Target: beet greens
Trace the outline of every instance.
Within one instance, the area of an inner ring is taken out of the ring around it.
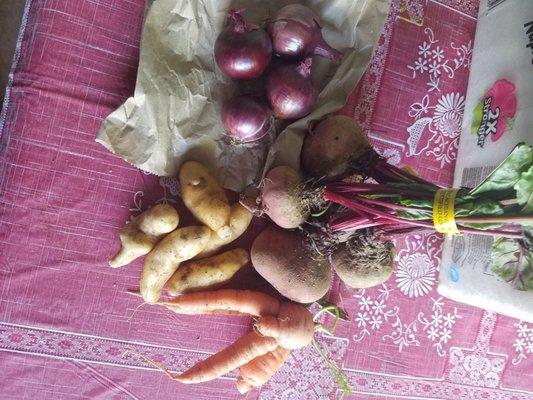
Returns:
[[[493,248],[492,261],[492,270],[521,290],[533,290],[533,249],[531,242],[533,223],[533,153],[532,146],[520,143],[511,153],[481,184],[472,189],[461,188],[456,192],[454,214],[457,228],[462,233],[492,236],[496,238]],[[324,186],[323,199],[343,207],[331,215],[328,225],[332,232],[354,232],[371,228],[376,236],[386,241],[397,236],[415,232],[431,232],[435,230],[433,219],[433,204],[436,192],[440,188],[405,171],[392,166],[382,159],[374,160],[372,164],[358,162],[363,168],[351,168],[355,172],[363,176],[362,182],[350,182],[342,181],[329,183]]]

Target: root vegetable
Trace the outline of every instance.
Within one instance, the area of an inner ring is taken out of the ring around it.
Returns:
[[[243,10],[230,10],[228,13],[228,19],[231,25],[223,30],[216,39],[214,47],[215,60],[220,69],[229,76],[234,79],[252,79],[258,77],[265,69],[268,65],[272,54],[272,46],[270,38],[264,30],[252,24],[247,23],[241,14]]]
[[[190,259],[202,251],[209,239],[211,232],[209,228],[202,226],[193,226],[177,229],[169,234],[155,246],[155,247],[148,255],[145,260],[141,277],[140,286],[142,296],[147,303],[154,303],[159,299],[164,285],[176,270],[182,262]]]
[[[175,379],[180,382],[189,384],[209,381],[225,374],[242,365],[247,363],[256,358],[276,349],[278,346],[277,340],[271,337],[263,336],[253,331],[240,338],[230,346],[200,362],[181,374]]]
[[[276,117],[282,119],[295,119],[303,117],[311,112],[316,102],[318,96],[318,92],[314,86],[311,77],[311,71],[312,59],[310,57],[299,63],[293,63],[283,64],[271,70],[267,75],[265,82],[266,95],[270,105]]]
[[[176,313],[185,314],[210,314],[251,315],[259,317],[254,326],[254,331],[247,334],[220,352],[209,357],[175,377],[165,369],[160,367],[170,378],[186,384],[203,382],[217,378],[234,369],[240,367],[237,383],[238,390],[244,393],[266,382],[283,363],[287,355],[287,349],[296,349],[307,345],[312,341],[315,330],[315,324],[309,310],[301,305],[287,302],[281,303],[276,299],[260,292],[228,289],[222,289],[215,291],[198,292],[181,295],[171,301],[158,302]]]
[[[138,228],[147,235],[158,236],[166,234],[174,230],[178,226],[179,220],[179,216],[174,207],[168,204],[157,204],[138,216],[136,220]]]
[[[231,212],[229,222],[229,235],[223,238],[220,237],[216,232],[212,231],[209,241],[204,249],[195,259],[203,258],[213,254],[223,246],[232,242],[242,235],[248,227],[253,217],[252,213],[239,203],[237,203],[231,206]]]
[[[275,15],[269,25],[268,30],[272,38],[272,44],[275,52],[281,56],[290,57],[300,57],[311,54],[329,58],[327,59],[338,60],[342,57],[342,53],[334,49],[326,43],[322,36],[319,18],[311,9],[299,4],[291,4],[280,9]]]
[[[357,160],[368,152],[374,153],[372,148],[362,130],[354,120],[348,117],[339,115],[330,117],[320,122],[314,127],[309,129],[309,133],[305,137],[301,155],[302,165],[305,172],[309,175],[315,178],[320,178],[324,177],[328,179],[340,176],[349,170],[350,163]]]
[[[271,114],[266,104],[250,95],[241,95],[228,100],[222,104],[221,111],[221,119],[223,124],[226,129],[226,134],[230,137],[237,143],[246,143],[255,141],[264,137],[269,131],[271,123]]]
[[[251,361],[243,365],[239,369],[239,373],[236,384],[237,388],[242,395],[250,391],[254,388],[262,386],[265,383],[279,370],[285,361],[288,355],[288,351],[279,345],[277,348],[261,356],[256,357]]]
[[[302,235],[297,232],[284,230],[276,227],[268,227],[258,235],[252,246],[251,253],[252,263],[257,272],[279,291],[284,296],[294,301],[302,303],[311,303],[323,297],[329,289],[331,282],[331,271],[327,261],[310,247]]]
[[[301,305],[292,303],[282,303],[279,311],[276,316],[262,316],[254,326],[260,334],[275,338],[280,345],[287,349],[297,349],[306,346],[313,340],[315,324],[307,308]]]
[[[350,287],[360,289],[372,287],[383,283],[389,279],[393,271],[394,247],[391,242],[384,242],[367,233],[357,233],[352,238],[333,253],[331,258],[333,267],[335,271],[344,283]]]
[[[137,258],[149,253],[155,245],[160,240],[168,233],[172,231],[178,226],[179,220],[179,216],[176,210],[171,206],[167,204],[158,204],[149,209],[138,216],[125,226],[120,233],[121,248],[119,252],[109,261],[109,265],[113,268],[117,268],[128,264]]]
[[[300,226],[307,218],[310,212],[309,207],[306,206],[303,197],[303,185],[298,172],[287,166],[278,166],[269,171],[263,181],[261,189],[261,200],[264,212],[279,226],[286,229],[291,229]]]
[[[198,220],[214,231],[222,238],[230,237],[231,231],[229,225],[229,221],[231,210],[224,190],[210,173],[204,165],[194,161],[184,162],[179,171],[179,178],[182,198],[185,205]]]
[[[212,257],[183,263],[167,282],[167,288],[169,295],[174,296],[178,294],[192,291],[196,291],[219,286],[229,281],[238,270],[248,263],[249,259],[248,253],[243,249],[234,249]]]
[[[256,291],[227,289],[221,289],[214,291],[206,291],[189,293],[181,295],[170,301],[158,303],[179,314],[208,314],[214,311],[226,311],[237,312],[254,316],[269,315],[275,315],[279,312],[280,305],[279,301],[271,296]]]

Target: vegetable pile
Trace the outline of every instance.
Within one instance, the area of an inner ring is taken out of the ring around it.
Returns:
[[[110,261],[110,266],[114,268],[125,265],[142,255],[146,255],[140,280],[140,293],[146,303],[156,303],[161,297],[165,284],[170,295],[215,288],[229,281],[250,260],[247,250],[237,248],[215,255],[220,248],[232,242],[244,233],[251,222],[252,214],[238,203],[230,206],[225,192],[217,181],[203,165],[193,160],[182,164],[179,174],[182,200],[187,209],[198,219],[200,225],[179,227],[179,216],[174,207],[168,204],[155,205],[135,218],[124,227],[120,235],[122,248]]]
[[[245,20],[243,16],[244,9],[228,11],[228,26],[217,37],[214,48],[215,61],[222,72],[232,79],[248,81],[264,76],[264,92],[258,93],[250,92],[250,85],[246,86],[243,93],[224,102],[221,109],[221,119],[227,134],[235,143],[247,143],[262,139],[272,127],[273,117],[284,120],[291,120],[303,117],[312,111],[318,97],[318,93],[311,79],[312,56],[315,55],[338,61],[343,55],[328,45],[322,37],[319,19],[313,11],[303,5],[293,4],[280,9],[271,19],[266,30]]]
[[[533,289],[533,166],[533,153],[531,145],[519,144],[499,167],[474,189],[445,189],[391,165],[374,151],[359,126],[351,119],[341,116],[331,116],[323,120],[312,123],[304,140],[301,157],[303,177],[293,171],[290,184],[273,172],[287,167],[279,166],[270,171],[262,184],[261,196],[257,200],[260,209],[281,227],[289,227],[286,221],[299,221],[301,230],[308,238],[309,246],[330,260],[339,277],[350,287],[365,288],[384,282],[391,275],[394,252],[393,239],[411,233],[435,232],[458,235],[464,233],[495,237],[491,270],[520,290]],[[272,211],[272,197],[266,189],[275,187],[276,210]],[[310,216],[303,225],[300,221]],[[289,293],[281,291],[285,296],[290,297]]]
[[[257,291],[228,289],[213,290],[229,282],[234,275],[251,261],[249,253],[240,247],[216,254],[221,247],[230,243],[246,231],[253,215],[239,203],[230,206],[225,192],[206,167],[193,160],[181,165],[179,176],[183,203],[201,224],[179,227],[179,213],[169,204],[156,205],[134,218],[120,233],[121,249],[110,261],[110,267],[118,268],[146,254],[140,280],[140,292],[129,292],[143,298],[145,303],[162,305],[178,314],[234,315],[255,317],[253,330],[225,349],[176,376],[139,354],[145,361],[161,369],[174,380],[187,384],[203,382],[214,379],[238,368],[237,388],[242,394],[262,385],[281,367],[291,350],[303,347],[312,342],[315,331],[330,332],[315,321],[306,306],[278,299]],[[313,257],[296,232],[270,226],[257,237],[252,249],[252,258],[258,272],[277,288],[289,284],[292,295],[287,297],[298,302],[307,303],[326,295],[331,281],[330,269],[326,262],[309,264]],[[270,265],[288,256],[278,275]],[[161,300],[165,286],[169,296],[177,296],[169,300]],[[279,278],[288,275],[295,277],[292,281],[284,282]]]
[[[316,327],[320,326],[314,322],[312,316],[306,307],[295,303],[283,302],[260,292],[244,290],[222,289],[217,291],[206,291],[181,295],[170,301],[157,302],[175,313],[193,315],[202,314],[213,315],[235,315],[256,317],[253,330],[223,350],[211,356],[178,375],[174,376],[168,372],[169,377],[182,383],[189,384],[204,382],[220,377],[239,367],[239,372],[236,385],[240,393],[245,393],[263,384],[279,369],[285,360],[289,351],[303,347],[312,342]]]
[[[411,173],[393,166],[375,152],[361,128],[350,117],[331,115],[309,124],[301,151],[301,172],[287,165],[274,165],[257,186],[257,198],[243,197],[238,203],[230,204],[226,192],[207,168],[199,162],[187,161],[180,166],[179,179],[183,204],[198,221],[192,226],[181,226],[178,212],[169,204],[156,205],[131,220],[120,232],[121,249],[108,263],[116,269],[145,255],[138,294],[147,303],[161,305],[178,314],[254,316],[253,330],[225,349],[176,376],[165,370],[169,377],[182,383],[206,382],[238,368],[237,388],[242,394],[262,385],[279,369],[291,351],[313,343],[324,357],[313,338],[316,331],[332,333],[315,322],[307,307],[315,302],[323,304],[332,283],[332,269],[348,287],[367,288],[384,283],[392,274],[395,255],[394,238],[415,232],[469,233],[496,237],[493,248],[493,271],[519,289],[533,290],[533,151],[531,145],[519,144],[504,162],[475,189],[444,189]],[[318,95],[311,78],[312,57],[316,55],[335,61],[342,55],[323,40],[319,20],[312,10],[300,5],[289,5],[279,10],[269,22],[266,30],[245,20],[240,9],[228,12],[228,26],[218,35],[213,52],[218,68],[234,80],[260,79],[264,93],[245,93],[228,100],[221,106],[221,120],[229,136],[238,144],[259,140],[271,131],[274,119],[299,119],[312,111]],[[256,291],[221,288],[251,261],[256,272],[286,299],[280,299]],[[253,215],[267,217],[272,223],[256,236],[249,252],[243,248],[224,249],[248,229]],[[344,390],[349,391],[341,373],[326,359]],[[334,310],[338,320],[341,311],[336,306],[324,306],[320,312]],[[163,300],[164,287],[171,300]]]

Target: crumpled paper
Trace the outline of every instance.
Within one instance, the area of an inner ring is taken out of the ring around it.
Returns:
[[[253,143],[237,146],[227,141],[219,115],[221,101],[236,92],[242,83],[231,82],[216,66],[213,54],[214,43],[218,34],[224,26],[228,9],[246,7],[245,17],[252,23],[263,23],[281,7],[292,2],[249,0],[235,3],[228,0],[154,0],[150,7],[144,25],[138,74],[134,95],[104,120],[96,140],[111,151],[142,170],[161,176],[174,176],[182,162],[190,159],[199,161],[209,166],[226,188],[239,191],[261,176],[266,161],[267,166],[285,164],[299,169],[299,155],[307,123],[341,108],[362,75],[370,59],[389,9],[391,0],[311,0],[301,2],[314,10],[321,20],[323,34],[327,42],[344,53],[341,64],[314,57],[313,78],[320,90],[316,109],[308,116],[291,124],[281,132],[272,145],[273,137]]]

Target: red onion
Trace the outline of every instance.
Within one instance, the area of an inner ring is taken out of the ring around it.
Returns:
[[[269,110],[265,105],[248,95],[242,95],[233,98],[223,104],[221,111],[221,119],[228,133],[227,134],[235,139],[239,142],[251,142],[260,139],[266,135],[270,127],[271,118]]]
[[[317,91],[314,87],[310,76],[311,70],[312,58],[309,57],[300,63],[282,64],[268,73],[265,84],[267,97],[275,116],[282,119],[291,119],[300,118],[310,113],[315,105],[317,98]]]
[[[247,23],[241,14],[242,10],[229,10],[228,17],[232,22],[232,26],[225,28],[216,39],[214,48],[215,60],[220,69],[229,76],[234,79],[252,79],[260,76],[268,65],[272,54],[272,46],[271,41],[267,33],[262,29],[254,25]]]
[[[310,55],[317,55],[334,60],[338,60],[342,57],[342,53],[334,49],[326,43],[322,35],[319,20],[315,13],[311,9],[299,4],[294,4],[283,7],[279,10],[267,28],[272,39],[272,45],[275,52],[281,56],[292,57],[298,57]]]

